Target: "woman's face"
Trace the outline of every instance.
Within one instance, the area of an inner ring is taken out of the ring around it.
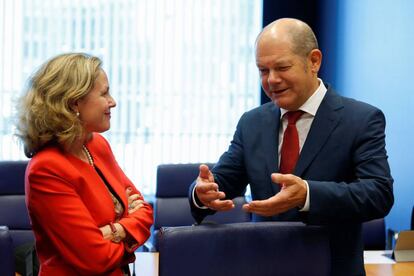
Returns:
[[[101,70],[95,82],[93,87],[90,91],[85,97],[78,101],[77,106],[77,110],[80,114],[79,117],[82,122],[85,129],[87,133],[96,132],[104,132],[110,128],[111,108],[116,107],[116,102],[112,97],[109,92],[109,85],[106,73],[102,70]]]

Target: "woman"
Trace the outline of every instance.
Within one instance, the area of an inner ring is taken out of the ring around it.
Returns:
[[[129,275],[128,264],[135,260],[134,250],[148,239],[153,221],[151,206],[144,201],[140,193],[126,176],[118,165],[107,141],[99,134],[110,128],[111,109],[117,105],[110,94],[107,76],[101,67],[101,62],[98,58],[84,54],[73,53],[56,56],[41,67],[32,78],[27,92],[20,101],[17,134],[23,141],[26,155],[31,159],[26,171],[26,201],[36,241],[36,248],[40,263],[39,275]]]

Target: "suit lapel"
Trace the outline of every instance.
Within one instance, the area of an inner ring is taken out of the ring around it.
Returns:
[[[327,141],[332,132],[338,124],[341,118],[340,112],[338,112],[343,106],[340,98],[333,90],[328,88],[328,90],[316,114],[309,132],[304,145],[301,151],[298,162],[296,166],[294,174],[298,176],[301,176]]]
[[[278,185],[272,183],[270,179],[271,173],[277,172],[279,167],[278,152],[279,137],[280,115],[280,109],[272,103],[266,111],[263,122],[264,124],[262,128],[263,129],[262,142],[263,147],[260,148],[264,151],[263,155],[266,159],[266,164],[267,174],[269,177],[269,181],[274,195],[280,190]]]

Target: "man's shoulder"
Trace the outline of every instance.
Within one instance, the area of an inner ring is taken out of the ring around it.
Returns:
[[[267,115],[275,114],[278,112],[279,108],[272,102],[268,102],[261,105],[246,112],[245,112],[244,116],[251,117]]]
[[[257,130],[269,129],[273,129],[277,126],[278,118],[280,118],[280,110],[273,102],[269,102],[245,112],[240,119],[238,123],[238,129],[247,129],[246,133]]]
[[[379,110],[379,108],[369,103],[359,100],[353,98],[343,97],[344,101],[344,103],[350,106],[352,106],[362,110]]]
[[[355,108],[358,110],[379,110],[379,108],[371,104],[361,100],[345,96],[340,94],[333,89],[329,87],[327,94],[327,96],[333,98],[337,101],[341,103],[344,107],[348,107]]]

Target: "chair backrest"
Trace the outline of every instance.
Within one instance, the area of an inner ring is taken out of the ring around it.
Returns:
[[[159,276],[177,275],[184,276],[196,275],[200,276],[209,275],[221,276],[236,275],[240,276],[261,275],[301,275],[316,276],[330,275],[330,267],[331,259],[329,246],[328,235],[325,228],[316,226],[309,226],[296,222],[250,222],[246,223],[239,223],[215,225],[203,225],[161,228],[156,238],[158,243],[159,259]]]
[[[191,214],[188,198],[188,188],[197,177],[199,172],[199,163],[195,164],[169,164],[159,165],[157,169],[157,186],[155,203],[154,208],[154,229],[157,230],[164,226],[183,226],[195,224],[195,222]],[[243,196],[234,199],[235,203],[235,207],[232,211],[218,212],[212,216],[208,216],[205,221],[213,223],[229,223],[250,221],[251,218],[249,214],[241,210],[241,207],[246,201]],[[212,169],[213,164],[206,164]]]
[[[25,202],[25,189],[24,185],[25,173],[28,161],[0,161],[0,225],[8,226],[13,243],[13,247],[29,242],[34,241],[34,236],[32,231],[28,214]]]
[[[385,222],[384,218],[380,218],[365,222],[362,225],[363,238],[364,244],[364,250],[385,250],[386,244]]]
[[[0,267],[2,275],[15,275],[15,264],[14,255],[10,252],[13,252],[12,242],[10,234],[10,232],[7,226],[1,226],[0,224]]]

